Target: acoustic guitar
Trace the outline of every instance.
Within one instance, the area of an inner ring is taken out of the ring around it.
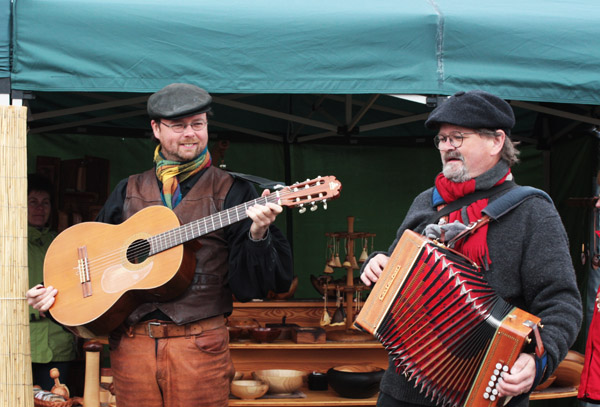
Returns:
[[[246,212],[249,207],[270,202],[289,207],[299,207],[302,214],[308,208],[315,210],[317,202],[321,202],[326,210],[327,201],[338,197],[341,189],[341,184],[334,176],[325,176],[281,188],[264,197],[258,198],[192,222],[182,225],[173,211],[163,206],[151,206],[140,211],[119,225],[112,225],[98,222],[82,222],[61,232],[49,247],[44,262],[44,284],[56,288],[58,293],[49,311],[57,321],[82,337],[95,337],[105,335],[122,323],[137,306],[145,302],[168,301],[183,293],[193,278],[195,267],[195,256],[190,244],[199,237],[248,218]]]

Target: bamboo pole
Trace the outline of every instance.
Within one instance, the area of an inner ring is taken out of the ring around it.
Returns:
[[[33,407],[33,398],[28,311],[28,307],[24,294],[28,288],[27,249],[27,152],[26,144],[27,108],[20,106],[0,106],[0,291],[0,337],[5,345],[0,348],[0,406],[16,406]]]

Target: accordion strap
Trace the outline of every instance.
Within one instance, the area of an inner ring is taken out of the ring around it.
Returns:
[[[528,186],[516,186],[511,188],[505,193],[497,199],[490,203],[482,210],[483,216],[470,224],[464,230],[447,242],[450,247],[457,241],[471,234],[480,227],[487,224],[492,220],[497,220],[525,201],[535,196],[541,197],[552,203],[550,196],[544,191]]]

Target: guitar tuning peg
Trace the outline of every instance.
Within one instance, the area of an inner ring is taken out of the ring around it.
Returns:
[[[327,202],[326,202],[327,200],[326,199],[322,201],[323,205],[323,209],[326,210],[327,210]]]
[[[318,207],[315,202],[312,202],[310,209],[313,212],[317,210],[318,208]]]
[[[301,214],[305,213],[306,212],[306,208],[304,207],[300,207],[299,212]]]

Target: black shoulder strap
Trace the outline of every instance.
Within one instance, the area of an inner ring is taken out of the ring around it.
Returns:
[[[427,224],[434,224],[441,218],[453,212],[478,200],[492,197],[503,192],[518,187],[513,181],[507,181],[503,183],[486,190],[479,190],[464,196],[450,203],[443,208],[432,215]]]
[[[493,220],[496,220],[522,203],[526,200],[535,196],[541,197],[547,200],[548,202],[553,203],[553,201],[547,193],[541,190],[527,186],[520,186],[520,187],[512,189],[497,199],[487,205],[482,211],[482,213],[488,216]]]
[[[276,181],[253,175],[246,174],[235,172],[228,171],[228,173],[235,178],[243,179],[257,185],[261,188],[266,189],[273,189],[279,187],[285,186],[285,183]]]

